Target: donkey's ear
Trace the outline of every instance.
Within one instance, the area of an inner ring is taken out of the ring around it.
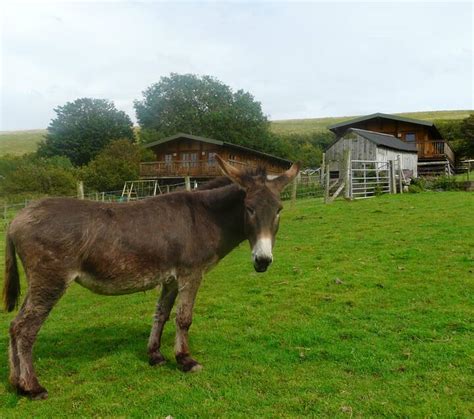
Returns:
[[[243,176],[242,172],[238,169],[223,160],[219,155],[215,154],[215,158],[221,169],[224,175],[234,182],[241,186],[245,188],[249,186],[247,177]]]
[[[269,182],[271,186],[279,192],[280,192],[292,181],[293,181],[298,174],[300,170],[301,164],[300,162],[295,162],[288,170],[276,178],[273,179]]]

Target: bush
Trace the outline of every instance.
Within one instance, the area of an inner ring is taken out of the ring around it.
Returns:
[[[10,200],[14,198],[13,195],[31,196],[44,195],[74,195],[76,188],[76,172],[71,163],[66,157],[41,158],[33,154],[14,158],[8,156],[0,159],[0,165],[3,177],[0,182],[0,194]]]
[[[113,141],[107,146],[86,166],[82,168],[80,176],[87,188],[97,191],[112,191],[122,189],[125,181],[134,180],[139,177],[139,163],[142,161],[154,160],[154,155],[150,150],[141,148],[140,146],[131,143],[126,139]]]
[[[441,176],[434,179],[432,185],[433,189],[435,189],[447,191],[453,191],[460,190],[461,186],[459,182],[457,182],[456,178],[452,176]]]

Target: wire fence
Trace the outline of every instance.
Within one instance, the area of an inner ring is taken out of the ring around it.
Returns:
[[[84,193],[83,198],[88,200],[97,201],[108,203],[116,202],[121,203],[146,199],[154,196],[186,190],[187,185],[185,181],[179,183],[164,185],[160,185],[156,188],[147,186],[146,188],[137,188],[135,193],[127,189],[125,184],[124,189],[120,190],[101,192],[92,192]],[[316,198],[324,196],[324,190],[321,185],[319,175],[301,175],[295,183],[290,185],[281,193],[281,199],[286,200],[308,198]],[[3,202],[0,226],[0,232],[4,232],[16,213],[27,206],[31,202],[43,198],[41,197],[27,198],[19,203],[13,203]],[[193,190],[207,182],[192,180],[189,185],[190,189]],[[65,197],[78,199],[78,195]]]

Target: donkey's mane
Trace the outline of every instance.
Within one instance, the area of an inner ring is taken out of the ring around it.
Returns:
[[[225,176],[221,176],[211,180],[199,186],[196,190],[208,190],[215,189],[227,186],[233,183],[229,178]],[[245,169],[241,175],[241,178],[245,180],[246,179],[251,178],[259,180],[263,182],[267,179],[267,172],[265,167],[260,166],[256,168],[249,168]]]

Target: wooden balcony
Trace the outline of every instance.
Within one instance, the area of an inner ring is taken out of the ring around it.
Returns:
[[[188,161],[180,160],[171,162],[157,161],[140,163],[140,178],[156,178],[161,177],[178,178],[187,176],[194,177],[213,177],[223,175],[217,163],[213,161],[209,162],[208,160],[202,161]],[[238,167],[254,167],[248,163],[230,160],[229,163]]]
[[[418,154],[419,159],[439,159],[448,158],[453,163],[455,158],[453,151],[450,146],[446,141],[442,140],[438,140],[436,141],[432,141],[418,142],[416,143]]]

